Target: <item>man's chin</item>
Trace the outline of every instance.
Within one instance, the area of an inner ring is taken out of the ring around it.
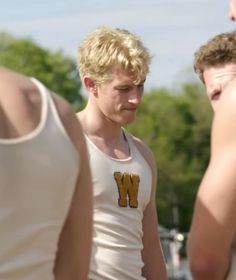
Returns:
[[[130,124],[135,121],[135,116],[131,117],[133,118],[128,118],[124,120],[122,120],[122,125],[126,125]]]

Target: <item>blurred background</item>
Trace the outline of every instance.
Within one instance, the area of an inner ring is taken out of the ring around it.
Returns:
[[[228,1],[213,0],[121,0],[116,2],[107,0],[93,1],[60,0],[40,1],[15,0],[2,2],[0,12],[0,64],[37,78],[44,82],[47,86],[67,99],[71,104],[75,111],[82,109],[86,101],[86,95],[81,85],[76,66],[76,54],[78,45],[87,33],[102,25],[125,28],[139,36],[150,51],[153,57],[150,72],[146,82],[145,93],[135,122],[126,128],[142,139],[152,150],[155,156],[158,168],[158,180],[157,207],[162,244],[165,255],[169,275],[169,279],[191,279],[186,258],[185,245],[190,225],[196,192],[209,158],[210,127],[212,116],[212,112],[203,88],[192,68],[194,52],[211,37],[219,33],[234,29],[234,24],[228,20]]]

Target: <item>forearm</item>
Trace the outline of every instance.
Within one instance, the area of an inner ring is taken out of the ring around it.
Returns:
[[[213,249],[217,247],[212,247],[209,245],[212,249],[208,249],[206,243],[201,240],[199,242],[194,239],[192,240],[190,235],[190,240],[188,241],[187,248],[189,263],[191,272],[194,280],[224,280],[227,274],[228,269],[229,265],[229,257],[226,252],[225,254],[224,249],[220,250]]]
[[[71,242],[63,240],[64,244],[61,245],[58,251],[55,263],[54,270],[55,280],[87,280],[89,268],[90,258],[90,239],[83,238],[83,242],[79,242],[73,246],[72,246]]]
[[[165,263],[163,254],[160,246],[158,245],[154,245],[155,243],[151,242],[150,245],[149,250],[146,246],[143,251],[142,256],[143,256],[144,266],[142,272],[142,276],[149,280],[156,280],[158,274],[158,280],[167,280],[166,264]],[[157,240],[156,243],[159,243]]]
[[[230,251],[235,232],[235,193],[233,183],[234,180],[226,180],[225,173],[228,178],[234,178],[233,171],[229,173],[227,159],[225,163],[225,156],[221,155],[220,160],[212,160],[204,176],[197,194],[192,221],[187,244],[187,251],[191,270],[195,280],[205,280],[203,279],[220,280],[225,279],[229,267]]]
[[[71,211],[70,216],[67,221],[61,234],[58,246],[58,250],[54,268],[55,276],[55,280],[87,280],[90,261],[91,249],[92,227],[92,218],[91,207],[81,204],[82,209],[77,209],[76,213],[78,213],[76,216],[72,215],[73,211]]]
[[[191,271],[193,279],[194,280],[210,280],[208,279],[215,280],[226,280],[227,270],[219,268],[219,266],[217,267],[214,266],[210,267],[199,267],[191,265]]]

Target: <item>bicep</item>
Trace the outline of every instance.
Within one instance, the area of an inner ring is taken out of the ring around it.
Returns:
[[[234,167],[236,163],[236,149],[233,156],[232,151],[225,151],[224,155],[218,157],[211,160],[209,166],[200,186],[199,192],[197,198],[197,202],[196,207],[201,209],[205,208],[209,215],[201,215],[204,222],[204,217],[208,217],[210,215],[215,222],[225,235],[233,235],[235,230],[236,224],[236,220],[234,219],[236,208],[236,171]],[[210,227],[212,224],[205,221],[206,227]]]
[[[234,234],[236,223],[234,216],[236,209],[236,123],[234,120],[236,119],[235,104],[226,100],[222,105],[218,112],[215,115],[213,122],[211,138],[211,156],[210,163],[202,184],[203,186],[200,190],[199,194],[202,198],[203,202],[208,206],[211,212],[219,223],[225,226]]]
[[[211,161],[200,185],[196,200],[190,238],[192,241],[192,245],[202,249],[200,250],[207,250],[213,254],[217,255],[221,253],[224,254],[228,254],[228,251],[234,237],[236,225],[235,213],[236,209],[236,173],[234,169],[236,156],[236,150],[229,149],[225,149],[224,153],[218,152],[212,156]]]
[[[92,227],[92,187],[90,170],[88,158],[87,149],[81,127],[74,113],[73,113],[67,108],[63,109],[61,117],[69,136],[77,151],[79,160],[79,167],[77,180],[73,196],[70,207],[64,227],[60,237],[58,259],[56,269],[58,275],[62,273],[61,270],[66,271],[65,273],[72,273],[78,278],[69,278],[72,279],[85,279],[88,271],[90,256],[91,245]],[[80,277],[77,277],[79,273]]]
[[[150,194],[150,199],[144,211],[143,222],[143,236],[144,250],[149,247],[148,251],[150,250],[149,245],[152,246],[156,243],[155,242],[159,243],[158,225],[158,221],[156,207],[156,202],[157,180],[157,169],[154,157],[150,150],[145,151],[145,149],[144,148],[143,154],[147,153],[144,156],[146,159],[150,168],[152,176],[152,182]]]

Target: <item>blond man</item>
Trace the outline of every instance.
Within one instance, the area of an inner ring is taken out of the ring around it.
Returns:
[[[127,132],[123,126],[134,121],[136,113],[142,98],[146,76],[149,70],[150,54],[138,37],[126,30],[117,28],[102,27],[89,34],[80,45],[78,55],[78,67],[82,82],[88,93],[88,101],[84,110],[78,113],[78,117],[81,122],[86,137],[90,160],[94,190],[94,225],[92,257],[90,268],[89,279],[93,280],[110,279],[150,280],[167,279],[165,266],[159,238],[156,209],[156,188],[157,172],[152,152],[143,142]]]

